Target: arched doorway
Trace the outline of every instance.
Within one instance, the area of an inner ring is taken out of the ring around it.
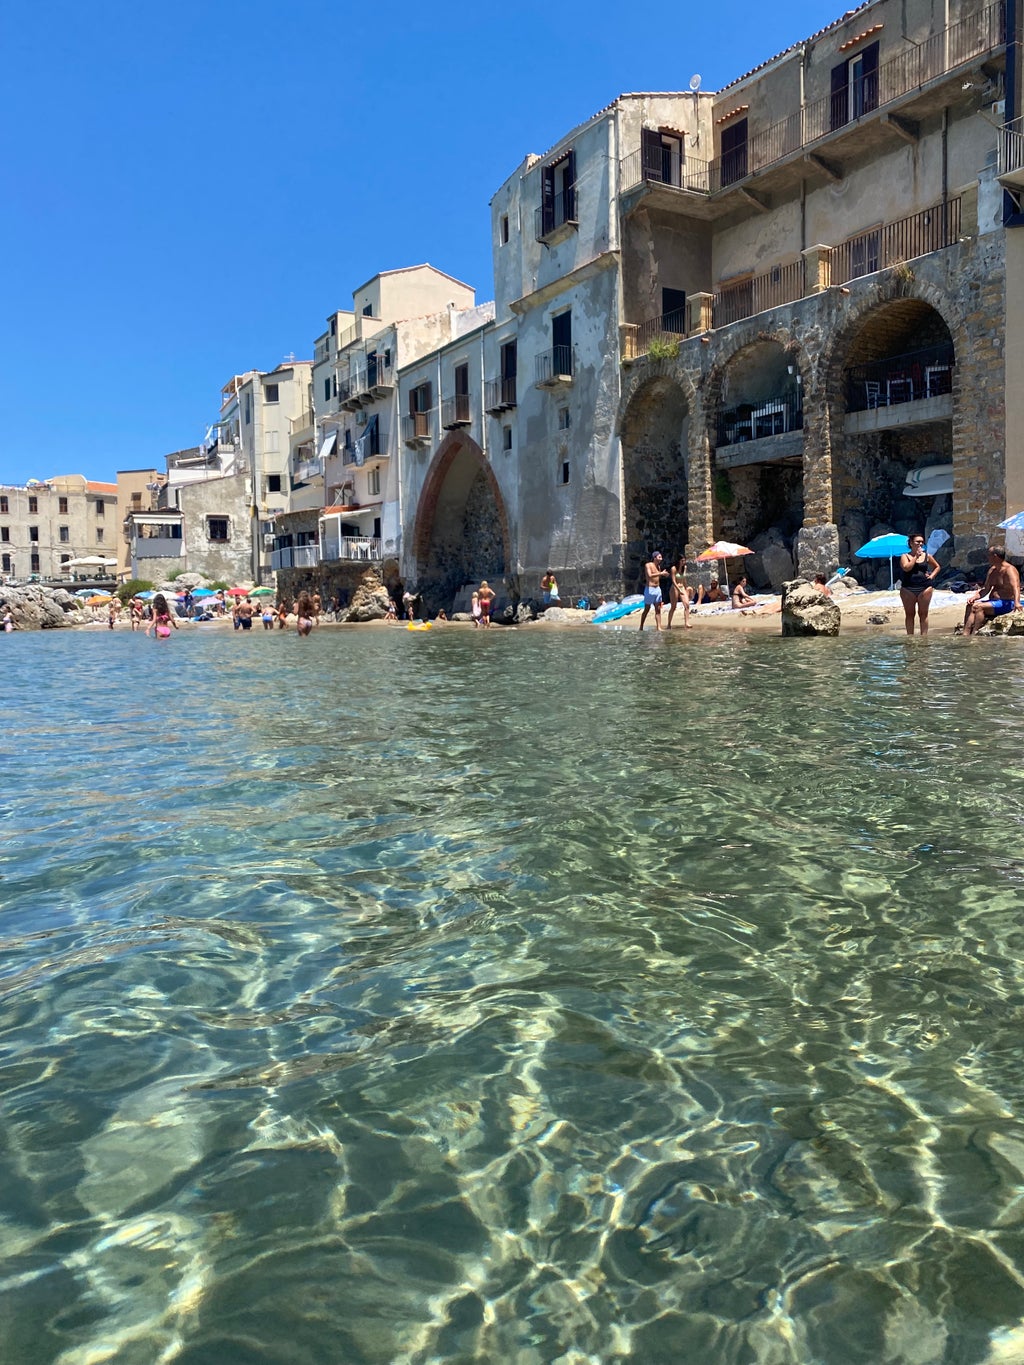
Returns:
[[[853,557],[858,546],[880,531],[929,535],[938,529],[953,534],[953,424],[956,359],[954,341],[946,321],[930,303],[917,298],[898,298],[879,304],[860,317],[837,346],[829,366],[828,389],[831,405],[833,496],[841,563],[858,563],[857,573],[864,579],[873,571]],[[888,580],[888,565],[877,572]]]
[[[414,549],[418,590],[430,610],[449,609],[462,588],[487,577],[499,593],[511,561],[507,512],[494,474],[478,444],[463,431],[452,432],[439,447],[427,475],[417,510],[414,537]]]
[[[689,527],[688,510],[687,459],[689,432],[689,402],[679,383],[669,376],[658,376],[642,384],[630,397],[621,424],[625,537],[624,572],[626,585],[632,587],[640,576],[643,564],[654,549],[661,549],[667,561],[682,553],[687,543]]]
[[[750,343],[733,354],[722,367],[713,408],[712,465],[713,516],[716,537],[745,544],[756,552],[746,567],[755,586],[779,587],[795,573],[795,540],[804,518],[803,477],[803,380],[797,351],[774,338]]]

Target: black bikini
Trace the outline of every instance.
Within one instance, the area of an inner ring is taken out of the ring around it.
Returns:
[[[926,589],[935,586],[927,574],[928,566],[927,554],[922,562],[915,561],[910,570],[902,579],[902,585],[904,589],[918,596]]]

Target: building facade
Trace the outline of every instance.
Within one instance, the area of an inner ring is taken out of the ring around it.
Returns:
[[[29,581],[41,579],[67,580],[70,575],[113,577],[120,541],[120,525],[118,519],[118,489],[115,483],[90,481],[79,475],[66,475],[21,486],[0,485],[0,571],[6,579]]]

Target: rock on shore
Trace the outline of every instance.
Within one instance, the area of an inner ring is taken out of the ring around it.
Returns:
[[[830,597],[821,592],[815,584],[797,580],[784,584],[781,607],[783,636],[796,636],[817,635],[838,636],[841,622],[841,612],[837,603]]]
[[[63,588],[51,588],[33,584],[19,587],[0,586],[0,614],[9,608],[17,629],[28,630],[59,628],[76,624],[83,619],[80,602]]]
[[[342,619],[352,622],[362,622],[383,619],[387,616],[392,604],[389,594],[379,574],[373,569],[367,569],[353,594],[349,608]]]

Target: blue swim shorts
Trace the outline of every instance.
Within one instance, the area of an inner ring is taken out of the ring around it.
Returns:
[[[1014,604],[1013,600],[1003,599],[990,599],[988,604],[993,610],[994,616],[1000,616],[1008,613],[1014,610]]]
[[[662,591],[660,587],[651,587],[649,586],[645,588],[643,598],[645,606],[652,606],[661,605],[663,600],[662,595]]]

